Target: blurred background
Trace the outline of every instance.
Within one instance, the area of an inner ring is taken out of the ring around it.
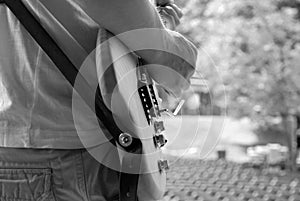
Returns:
[[[278,200],[300,201],[300,159],[299,155],[300,119],[300,0],[177,0],[176,3],[182,8],[185,13],[178,30],[199,46],[199,57],[196,78],[192,80],[192,88],[184,95],[185,103],[176,117],[166,119],[166,134],[169,141],[164,148],[164,153],[169,160],[170,166],[168,177],[168,189],[163,200],[266,200]],[[174,111],[179,100],[170,100],[167,103]]]

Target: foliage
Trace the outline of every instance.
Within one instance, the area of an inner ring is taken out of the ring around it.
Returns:
[[[204,52],[199,56],[198,69],[202,76],[208,80],[209,86],[216,103],[223,106],[218,100],[225,100],[220,86],[225,85],[227,100],[227,107],[229,115],[239,117],[247,116],[253,119],[266,119],[271,116],[276,117],[283,117],[287,116],[289,112],[299,110],[300,80],[299,82],[300,64],[300,3],[296,0],[266,0],[262,1],[256,0],[178,0],[178,3],[184,8],[185,16],[182,20],[180,31],[192,39]],[[216,72],[221,76],[222,82],[217,79]]]

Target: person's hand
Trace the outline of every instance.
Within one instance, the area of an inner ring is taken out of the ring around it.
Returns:
[[[152,78],[173,96],[180,97],[184,91],[188,89],[190,85],[190,77],[194,74],[195,70],[196,63],[197,57],[197,49],[192,42],[188,40],[180,34],[174,31],[168,30],[169,34],[171,34],[173,40],[172,43],[167,44],[170,51],[147,50],[148,54],[152,57],[149,59],[150,63],[157,64],[157,66],[153,65],[148,68],[147,69]],[[172,53],[178,54],[176,55]]]
[[[164,21],[165,21],[167,28],[169,28],[172,30],[174,30],[176,26],[178,26],[180,23],[180,19],[183,15],[182,10],[175,4],[173,0],[157,0],[156,3],[158,7],[159,11],[160,14],[163,20]]]

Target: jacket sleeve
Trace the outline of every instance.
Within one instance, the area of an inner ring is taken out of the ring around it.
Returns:
[[[163,28],[163,25],[159,16],[154,6],[150,2],[149,0],[85,0],[82,5],[82,9],[94,20],[100,25],[110,31],[116,35],[128,31],[136,29],[147,28]]]

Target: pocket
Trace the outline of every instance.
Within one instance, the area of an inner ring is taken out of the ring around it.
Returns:
[[[41,169],[37,168],[31,169],[33,168],[0,168],[0,200],[3,201],[50,201],[54,200],[53,195],[51,191],[51,169],[47,168],[45,169],[41,168]]]

